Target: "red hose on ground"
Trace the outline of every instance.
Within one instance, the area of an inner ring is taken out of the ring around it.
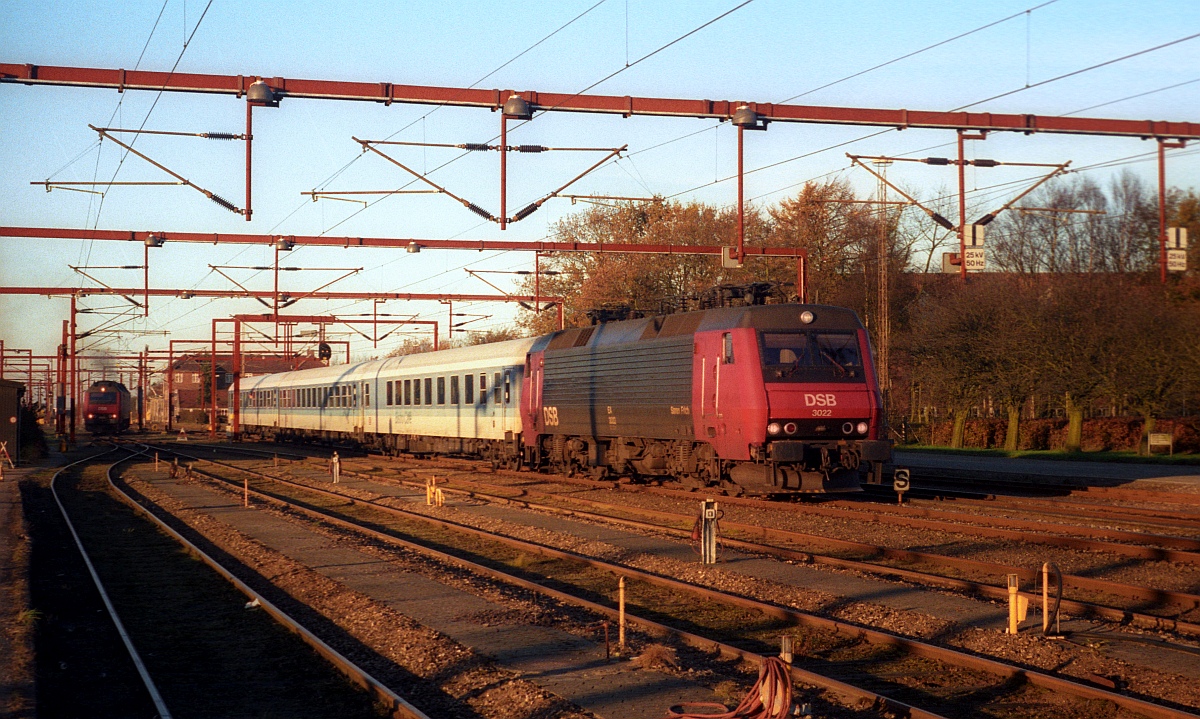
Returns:
[[[729,712],[723,704],[704,702],[691,702],[673,706],[668,709],[665,719],[784,719],[790,715],[792,708],[792,684],[788,665],[777,657],[768,657],[763,659],[757,681],[739,705]],[[694,713],[686,710],[690,708],[700,708],[726,710],[721,713]]]

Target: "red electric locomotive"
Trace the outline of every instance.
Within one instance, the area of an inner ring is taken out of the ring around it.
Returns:
[[[116,434],[126,430],[130,427],[131,404],[131,395],[127,388],[121,383],[110,381],[99,381],[92,384],[85,394],[84,409],[84,425],[86,430],[94,434]]]
[[[881,397],[874,372],[867,332],[852,310],[830,306],[784,304],[703,310],[564,330],[537,339],[528,356],[522,386],[523,461],[531,467],[548,466],[565,472],[588,471],[594,476],[673,476],[698,486],[727,485],[753,492],[819,492],[855,490],[863,480],[879,482],[883,464],[891,459],[891,442],[885,438]]]

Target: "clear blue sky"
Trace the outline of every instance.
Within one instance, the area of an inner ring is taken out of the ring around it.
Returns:
[[[364,210],[345,202],[310,202],[301,191],[396,188],[408,178],[378,157],[362,157],[351,136],[453,143],[488,141],[497,131],[497,115],[486,111],[293,99],[255,113],[254,222],[247,223],[187,188],[114,188],[104,197],[31,186],[29,181],[110,179],[122,155],[110,142],[98,147],[88,124],[184,131],[242,131],[244,104],[231,97],[5,85],[0,86],[0,224],[116,229],[475,238],[499,238],[502,233],[444,196],[393,197]],[[196,31],[178,66],[180,71],[469,86],[597,2],[213,2],[196,30],[205,0],[99,3],[10,0],[0,5],[0,56],[3,62],[133,68],[144,69],[166,71],[179,59],[185,38]],[[756,1],[594,89],[601,93],[778,102],[885,61],[1038,5],[1035,0],[980,2]],[[795,100],[809,104],[945,110],[1200,32],[1200,3],[1187,1],[1131,3],[1059,0],[986,30]],[[704,120],[602,117],[553,112],[518,130],[510,141],[548,145],[629,146],[634,155],[599,171],[572,189],[581,193],[643,195],[652,192],[728,205],[735,199],[734,171],[735,135],[731,127]],[[518,90],[577,91],[738,4],[733,0],[678,2],[604,0],[567,28],[477,85]],[[335,288],[419,292],[491,292],[461,269],[528,269],[533,259],[524,254],[303,249],[286,258],[289,266],[365,268]],[[976,107],[980,111],[1059,114],[1200,78],[1199,38]],[[83,280],[66,266],[139,264],[142,249],[132,244],[0,240],[2,285],[74,286]],[[839,171],[865,189],[873,185],[861,172],[848,171],[844,152],[898,154],[953,141],[951,132],[907,130],[819,153],[747,176],[746,193],[760,204],[778,201],[796,183]],[[198,184],[242,204],[242,144],[143,136],[136,146]],[[970,152],[1002,160],[1087,165],[1154,149],[1142,140],[996,134]],[[170,245],[151,254],[151,285],[158,287],[230,287],[208,264],[269,264],[267,248]],[[780,124],[748,137],[747,168],[771,164],[869,134],[863,128]],[[11,345],[51,352],[67,309],[66,300],[0,298],[0,335]],[[125,326],[193,338],[206,336],[211,317],[262,310],[252,301],[157,300],[150,317]],[[591,163],[590,156],[564,154],[510,157],[509,213],[557,186]],[[1086,112],[1099,117],[1200,121],[1200,81]],[[498,210],[497,156],[477,152],[432,175],[437,181],[494,212]],[[950,170],[917,165],[894,169],[892,175],[927,198],[954,184]],[[512,239],[540,239],[554,220],[580,207],[557,199],[503,235]],[[1169,182],[1184,187],[1200,186],[1200,157],[1185,155],[1169,162]],[[455,157],[455,151],[407,148],[393,154],[423,171]],[[132,156],[119,167],[118,181],[169,179]],[[300,290],[331,280],[333,272],[285,274],[285,289]],[[445,318],[444,306],[390,303],[386,312]],[[112,285],[139,285],[140,272],[98,269],[94,275]],[[971,187],[1024,176],[999,167],[967,178]],[[501,306],[483,305],[461,311],[495,315],[473,326],[505,323],[512,314]],[[107,340],[110,349],[165,345],[161,336]],[[298,311],[359,313],[371,307],[308,303]],[[240,281],[267,290],[270,275],[234,271]],[[1127,166],[1153,183],[1154,164],[1147,162]],[[87,305],[112,308],[120,301],[96,298]],[[641,153],[637,151],[699,131],[690,137]]]

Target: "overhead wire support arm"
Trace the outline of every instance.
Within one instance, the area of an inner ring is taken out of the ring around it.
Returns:
[[[939,166],[956,165],[960,164],[958,160],[941,157],[913,158],[903,157],[854,155],[862,160],[871,160],[901,162],[911,162]],[[1002,166],[1017,167],[1042,167],[1055,168],[1060,167],[1059,163],[1006,162],[988,159],[976,159],[972,160],[963,160],[961,164],[986,168]]]
[[[141,158],[180,181],[183,184],[191,187],[202,193],[212,201],[236,214],[245,215],[244,211],[222,197],[191,182],[186,178],[140,152],[136,150],[131,146],[117,139],[103,128],[99,128],[89,124],[89,128],[99,133],[102,138],[106,138],[135,155]]]
[[[369,141],[374,145],[385,145],[419,147],[430,147],[454,149],[460,149],[468,151],[499,151],[504,150],[510,152],[531,153],[554,152],[613,152],[616,148],[606,147],[553,147],[529,144],[523,145],[495,145],[484,143],[439,143],[408,141],[397,141],[381,140],[379,141]]]
[[[77,266],[67,265],[75,272],[107,289],[113,289],[110,285],[88,274],[84,269],[143,269],[142,266],[89,267],[87,268]],[[127,293],[119,295],[132,304],[132,305],[141,309],[146,306],[133,299]]]
[[[249,289],[226,273],[221,271],[220,267],[215,265],[210,264],[209,267],[213,270],[245,292],[247,296],[251,296],[256,300],[268,308],[272,308],[272,305],[262,298],[253,295]]]
[[[246,140],[248,135],[225,132],[192,132],[170,131],[137,129],[111,128],[92,128],[107,133],[120,133],[154,135],[192,137],[207,139],[228,141],[235,140]]]
[[[187,183],[178,181],[61,181],[43,180],[45,181],[30,181],[31,185],[43,185],[47,192],[57,189],[103,195],[104,193],[99,191],[80,189],[80,187],[92,187],[101,186],[105,187],[122,186],[180,186]]]
[[[372,141],[351,137],[362,146],[363,152],[370,151],[375,153],[429,185],[439,192],[447,195],[459,202],[467,209],[485,219],[495,222],[500,220],[483,208],[453,193],[395,159],[375,147]]]
[[[624,196],[600,195],[561,194],[560,197],[571,200],[573,205],[578,201],[589,202],[599,204],[604,201],[623,202],[649,202],[660,203],[664,200],[660,197],[646,197]]]
[[[628,148],[627,144],[617,148],[610,150],[607,155],[557,189],[549,193],[539,200],[518,211],[513,217],[507,220],[511,223],[518,222],[532,214],[548,200],[558,196],[564,190],[612,159]]]
[[[322,285],[311,291],[292,298],[281,305],[281,309],[288,307],[303,299],[307,298],[336,283],[360,272],[364,268],[355,268],[349,270],[344,274]]]
[[[364,202],[360,200],[352,200],[340,196],[349,195],[377,195],[418,194],[440,194],[441,190],[423,189],[395,189],[393,190],[363,190],[341,191],[319,190],[304,191],[299,194],[309,196],[314,203],[319,199],[325,199],[355,202]]]
[[[933,221],[949,231],[955,229],[954,224],[948,219],[931,209],[926,207],[913,197],[891,182],[883,175],[862,162],[865,156],[858,156],[847,153],[847,157],[855,164],[865,169],[882,182],[902,196],[912,204],[924,211]]]
[[[1058,165],[1053,165],[1053,170],[998,209],[982,216],[975,224],[980,225],[986,225],[993,221],[1000,213],[1010,208],[1017,202],[1029,194],[1042,185],[1060,174],[1065,174],[1070,163],[1069,161]]]

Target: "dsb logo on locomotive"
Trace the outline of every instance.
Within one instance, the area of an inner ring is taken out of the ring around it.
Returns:
[[[827,394],[806,394],[804,396],[805,405],[809,407],[817,406],[822,407],[833,407],[837,404],[835,395],[831,393]]]

